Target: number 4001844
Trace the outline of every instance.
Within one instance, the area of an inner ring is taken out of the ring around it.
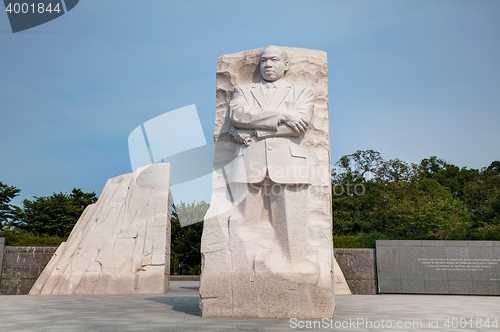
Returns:
[[[454,318],[453,319],[447,318],[444,324],[445,327],[454,329],[461,328],[467,328],[465,327],[474,328],[498,328],[499,324],[498,323],[498,319],[490,320],[491,319],[471,318],[467,318],[469,319],[463,318],[460,319]]]
[[[46,7],[44,3],[38,3],[37,5],[34,3],[29,4],[27,3],[9,3],[6,8],[6,12],[10,13],[14,12],[15,14],[22,13],[26,14],[27,13],[39,13],[41,14],[46,12],[50,13],[55,12],[59,13],[61,10],[58,2],[52,9],[52,5],[50,2]]]

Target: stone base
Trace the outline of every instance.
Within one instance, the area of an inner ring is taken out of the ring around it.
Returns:
[[[329,318],[333,317],[332,300],[332,293],[327,289],[323,289],[315,285],[301,284],[260,271],[260,277],[248,274],[236,274],[220,277],[219,281],[212,278],[202,278],[202,284],[212,283],[220,285],[220,281],[230,279],[234,287],[231,293],[216,292],[212,297],[206,291],[205,296],[201,295],[200,308],[203,317],[230,317],[253,318],[299,318],[304,319],[321,318]]]
[[[321,248],[311,243],[302,247],[303,256],[297,257],[288,257],[275,239],[274,230],[270,224],[263,223],[256,225],[243,225],[244,221],[228,216],[222,216],[216,219],[206,220],[202,242],[202,272],[200,280],[200,309],[203,317],[304,318],[325,318],[333,316],[334,300],[331,248]],[[229,215],[235,215],[235,211],[229,211]]]

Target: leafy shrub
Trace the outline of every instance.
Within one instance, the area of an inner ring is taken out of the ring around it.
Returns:
[[[31,246],[49,246],[56,247],[58,246],[67,239],[58,236],[40,235],[14,230],[6,230],[1,232],[0,233],[0,237],[5,237],[6,245]]]
[[[376,240],[394,240],[399,239],[393,235],[384,234],[377,232],[371,233],[360,233],[353,235],[334,235],[333,240],[334,244],[334,248],[375,248],[376,244]]]
[[[8,225],[21,230],[35,234],[46,234],[50,236],[67,237],[87,206],[96,202],[97,198],[96,193],[85,193],[80,190],[75,188],[71,194],[55,193],[51,196],[45,197],[34,197],[34,200],[24,200],[22,209],[17,207],[12,222]]]

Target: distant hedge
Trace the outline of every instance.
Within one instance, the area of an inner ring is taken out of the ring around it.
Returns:
[[[384,234],[377,232],[367,234],[365,233],[361,233],[353,235],[334,235],[333,240],[334,244],[334,248],[375,248],[376,244],[376,240],[394,240],[399,239],[394,236]]]
[[[66,241],[66,238],[62,238],[57,236],[39,235],[34,234],[30,233],[10,230],[7,230],[0,232],[0,236],[5,238],[6,245],[32,246],[48,246],[55,247],[59,246],[62,242]]]

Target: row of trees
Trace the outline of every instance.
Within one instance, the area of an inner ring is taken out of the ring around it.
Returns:
[[[500,162],[496,161],[481,169],[460,168],[436,157],[424,159],[418,164],[409,164],[398,159],[384,160],[379,152],[366,150],[341,157],[332,171],[333,236],[336,247],[374,247],[376,239],[500,240]],[[24,200],[20,208],[9,203],[21,190],[0,183],[0,236],[5,236],[9,244],[57,245],[66,239],[86,206],[97,201],[96,193],[85,193],[76,188],[69,194],[58,193],[45,197],[36,197],[32,200]],[[209,205],[205,201],[189,204],[181,203],[173,205],[171,223],[171,271],[188,274],[200,272],[200,245],[203,226],[202,221],[183,228],[179,220],[179,215],[188,220],[202,220]]]
[[[88,205],[97,202],[97,197],[95,193],[86,193],[79,189],[74,188],[70,194],[61,193],[54,193],[53,195],[44,197],[36,197],[32,200],[24,200],[21,207],[15,206],[11,204],[11,200],[17,196],[21,190],[15,187],[6,185],[0,182],[0,236],[5,237],[8,244],[19,245],[58,245],[67,238],[80,216]]]
[[[43,234],[51,236],[67,237],[78,219],[87,205],[97,202],[97,197],[95,193],[85,193],[79,189],[73,189],[71,194],[55,193],[51,196],[43,197],[34,197],[34,200],[24,200],[22,208],[10,204],[11,200],[20,194],[21,190],[13,186],[8,186],[0,182],[0,231],[4,231],[5,227],[36,234]]]
[[[496,161],[481,169],[460,168],[436,157],[424,159],[418,164],[409,164],[398,159],[384,160],[378,151],[366,150],[342,157],[332,172],[334,236],[336,241],[336,247],[373,247],[376,239],[435,239],[500,240],[500,162]],[[357,191],[341,189],[357,187]]]

